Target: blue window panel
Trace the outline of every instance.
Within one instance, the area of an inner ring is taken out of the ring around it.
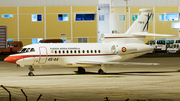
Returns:
[[[42,14],[32,14],[32,21],[34,22],[38,21],[42,21]]]
[[[135,21],[137,18],[137,14],[133,14],[135,15],[132,15],[132,21]]]
[[[58,21],[68,21],[69,19],[68,18],[68,14],[58,14]]]
[[[68,14],[63,14],[63,21],[68,21]]]
[[[125,21],[125,15],[119,15],[119,21]]]
[[[151,14],[150,21],[152,21],[152,16]]]
[[[170,14],[166,14],[166,21],[178,21],[179,15],[178,13],[174,13]]]
[[[58,14],[58,21],[63,21],[63,15],[62,14]]]
[[[13,41],[13,39],[9,39],[6,41],[11,42]]]
[[[62,39],[63,43],[67,42],[66,41],[66,39]]]
[[[42,15],[37,15],[37,21],[42,21]]]
[[[76,14],[76,21],[94,21],[95,19],[95,14]]]
[[[37,21],[37,14],[32,14],[32,21]]]
[[[2,18],[13,18],[13,15],[11,14],[7,14],[9,15],[2,15]]]
[[[32,39],[32,44],[37,44],[38,43],[38,39]]]
[[[164,14],[159,14],[159,21],[164,21]]]

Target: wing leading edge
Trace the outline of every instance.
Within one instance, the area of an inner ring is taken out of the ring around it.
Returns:
[[[96,65],[100,64],[99,65],[103,64],[110,65],[161,65],[158,63],[142,63],[128,62],[103,62],[89,61],[76,61],[76,64],[87,64],[92,65],[92,64]]]

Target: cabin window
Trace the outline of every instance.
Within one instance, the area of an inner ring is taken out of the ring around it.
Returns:
[[[14,47],[18,47],[17,42],[16,44],[15,42]]]
[[[59,50],[59,55],[61,52],[61,50]]]
[[[87,50],[87,53],[89,53],[89,50]]]
[[[63,55],[65,53],[64,49],[63,51]]]
[[[67,49],[66,53],[68,54],[69,52]]]
[[[57,53],[56,49],[55,51],[55,55]]]
[[[83,53],[85,53],[84,49],[82,52]]]
[[[93,50],[91,50],[91,53],[93,53]]]
[[[20,42],[19,47],[22,47],[22,44]]]
[[[80,53],[80,50],[78,50],[78,53]]]
[[[100,52],[102,51],[98,50],[99,53],[102,53]]]
[[[96,49],[95,51],[94,49],[94,53],[97,53]]]
[[[76,53],[76,50],[74,50],[74,53]]]
[[[71,54],[73,53],[72,49],[71,52],[70,50]]]

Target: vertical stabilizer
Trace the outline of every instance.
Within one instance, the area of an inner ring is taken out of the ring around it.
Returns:
[[[131,34],[133,31],[133,33],[140,32],[146,32],[148,29],[149,22],[150,18],[152,15],[152,9],[141,9],[138,11],[142,12],[135,22],[131,25],[131,26],[127,31],[125,34]]]

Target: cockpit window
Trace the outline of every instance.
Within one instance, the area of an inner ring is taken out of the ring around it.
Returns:
[[[33,48],[22,48],[17,52],[21,53],[30,52],[35,52],[35,49]]]
[[[30,49],[29,47],[26,51],[26,52],[30,52],[31,47]]]
[[[26,52],[27,48],[23,48],[21,52]]]
[[[31,48],[30,52],[35,52],[35,49],[33,48]]]

